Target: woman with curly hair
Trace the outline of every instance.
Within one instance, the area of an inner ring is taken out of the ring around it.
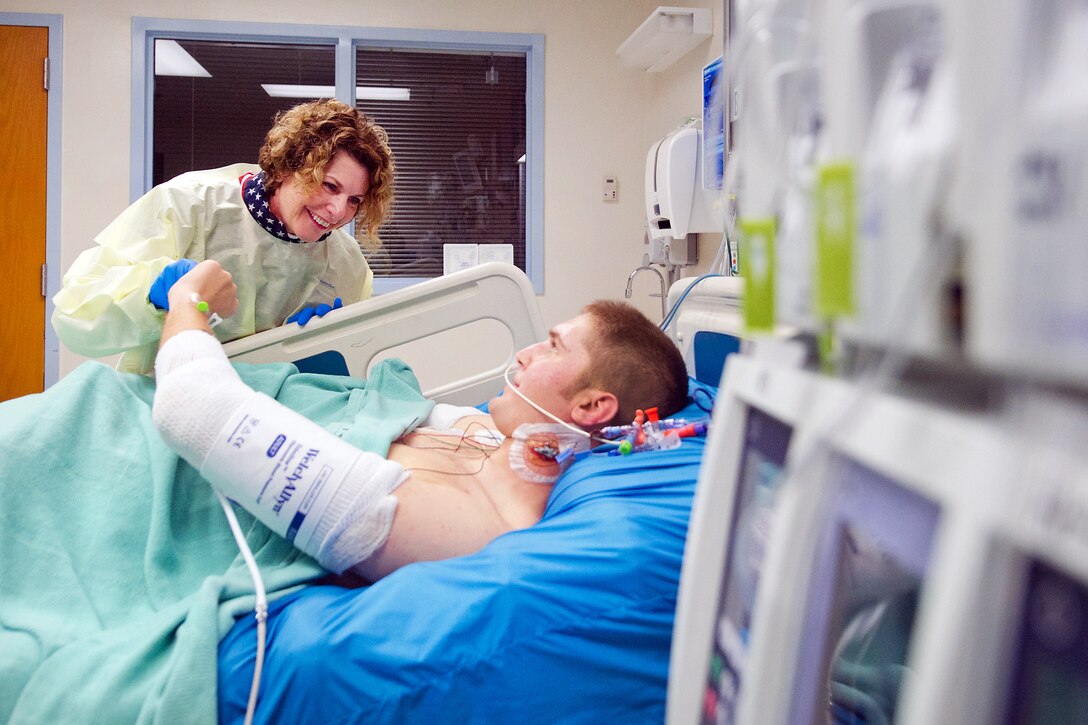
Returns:
[[[373,277],[358,241],[342,228],[355,219],[364,245],[370,251],[379,247],[377,231],[391,210],[394,162],[385,131],[353,107],[333,99],[304,103],[278,114],[259,153],[257,165],[243,164],[185,173],[152,189],[121,214],[95,240],[98,245],[81,253],[64,277],[62,290],[55,296],[52,323],[60,339],[71,351],[93,358],[124,352],[117,368],[131,372],[150,373],[168,304],[167,293],[174,282],[202,260],[214,259],[230,272],[238,287],[239,311],[214,329],[222,343],[291,322],[303,325],[313,316],[370,297]]]

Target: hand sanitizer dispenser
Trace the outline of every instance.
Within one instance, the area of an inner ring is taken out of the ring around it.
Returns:
[[[698,129],[688,126],[670,133],[652,146],[647,155],[645,182],[646,209],[650,240],[685,239],[688,234],[704,232],[723,232],[723,219],[718,191],[702,189],[700,161],[701,133]]]

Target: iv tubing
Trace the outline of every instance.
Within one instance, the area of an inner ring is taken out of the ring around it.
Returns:
[[[244,725],[252,725],[262,672],[265,647],[267,611],[267,600],[263,581],[251,550],[248,545],[229,500],[221,492],[215,490],[254,584],[255,592],[255,617],[257,621],[257,643],[253,678],[245,718]]]

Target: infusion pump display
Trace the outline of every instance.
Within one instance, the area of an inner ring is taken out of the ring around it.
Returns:
[[[728,723],[734,720],[734,711],[744,675],[752,613],[754,609],[762,560],[773,519],[773,507],[778,487],[781,483],[791,431],[788,425],[755,408],[749,408],[731,524],[727,559],[719,591],[719,604],[703,704],[702,722],[707,723]]]

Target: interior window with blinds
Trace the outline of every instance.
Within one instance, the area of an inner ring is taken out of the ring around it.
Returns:
[[[256,163],[260,148],[276,113],[305,100],[305,94],[333,96],[335,79],[335,45],[226,42],[198,40],[155,39],[155,71],[152,142],[152,181],[156,185],[186,171],[213,168],[241,162]]]
[[[395,198],[392,215],[379,232],[383,247],[367,255],[377,278],[427,278],[442,275],[451,258],[469,264],[500,258],[526,269],[526,53],[355,46],[356,105],[387,130],[396,161]],[[239,162],[254,162],[275,114],[307,99],[335,96],[336,46],[332,44],[176,39],[155,38],[155,74],[152,110],[152,178],[155,185],[189,170],[213,168]]]
[[[376,276],[431,277],[443,274],[443,259],[466,260],[506,259],[525,270],[526,55],[359,47],[356,56],[357,106],[387,130],[397,164],[393,215],[381,230],[382,249],[368,256]]]

